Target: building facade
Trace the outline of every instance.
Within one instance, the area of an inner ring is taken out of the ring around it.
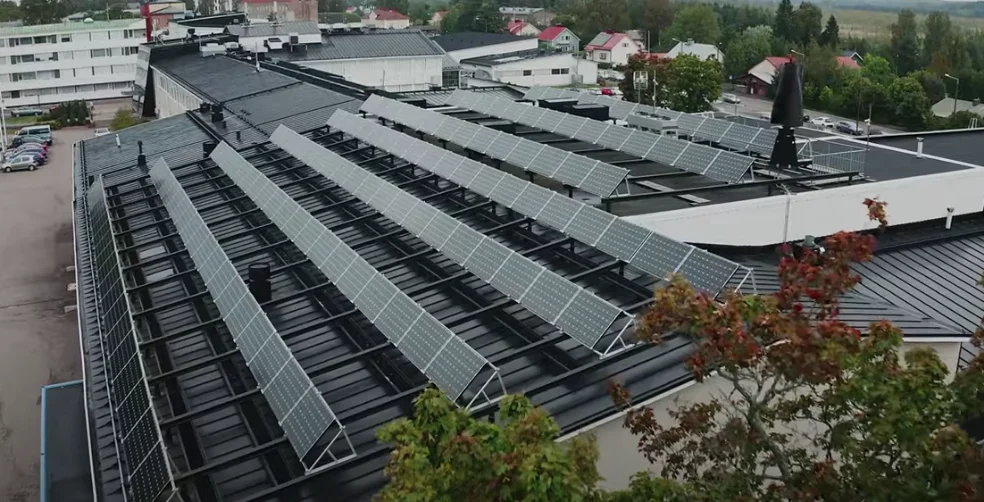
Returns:
[[[128,96],[133,83],[139,45],[145,41],[144,20],[139,19],[69,23],[0,28],[0,88],[5,108],[44,106],[73,100],[99,100]]]
[[[580,48],[580,39],[569,29],[560,25],[555,25],[544,29],[538,36],[539,44],[541,48],[564,52],[578,52]]]
[[[318,5],[316,0],[242,0],[242,8],[251,20],[272,20],[275,12],[277,20],[281,22],[300,21],[307,21],[318,22]]]
[[[642,47],[624,33],[610,32],[601,32],[585,46],[585,51],[589,60],[599,63],[606,63],[615,66],[626,65],[630,56],[641,51]]]
[[[597,83],[598,73],[598,65],[591,61],[576,58],[571,53],[544,53],[534,51],[530,53],[517,53],[462,60],[461,62],[463,70],[470,73],[474,78],[526,87],[547,86],[593,85]]]
[[[386,9],[378,8],[363,18],[363,24],[374,27],[378,29],[407,29],[410,25],[409,17],[394,9]]]
[[[464,32],[438,36],[432,39],[456,61],[516,52],[536,50],[538,46],[538,38],[530,37],[522,37],[506,33],[489,33]]]

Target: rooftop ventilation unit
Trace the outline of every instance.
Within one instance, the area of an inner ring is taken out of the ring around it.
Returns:
[[[665,134],[677,136],[678,124],[676,120],[659,118],[657,117],[633,114],[626,117],[626,121],[630,127],[658,134]]]

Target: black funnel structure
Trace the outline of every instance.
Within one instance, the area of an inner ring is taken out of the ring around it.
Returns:
[[[796,148],[794,129],[803,125],[802,65],[792,60],[781,67],[774,103],[771,115],[771,123],[782,126],[777,136],[769,164],[772,167],[791,167],[799,164]]]
[[[256,300],[260,304],[270,301],[272,297],[270,278],[270,265],[263,263],[255,263],[248,266],[248,284],[249,290]]]

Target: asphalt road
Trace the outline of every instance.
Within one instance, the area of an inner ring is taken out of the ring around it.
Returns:
[[[74,281],[74,274],[65,270],[73,262],[71,195],[71,144],[91,135],[91,129],[57,130],[49,162],[34,172],[24,171],[0,174],[0,257],[3,265],[0,269],[0,364],[0,500],[12,502],[31,502],[39,500],[40,389],[43,385],[82,378],[75,312],[65,313],[64,308],[75,303],[74,293],[67,290],[68,284]]]
[[[773,104],[771,100],[764,99],[744,94],[739,95],[741,103],[737,105],[737,114],[755,118],[761,118],[761,114],[766,113],[771,113]],[[825,112],[813,110],[805,109],[804,113],[812,118],[827,116],[834,122],[842,121],[855,122],[855,117],[842,117]],[[872,134],[883,133],[890,134],[904,132],[900,130],[876,124],[872,126]],[[726,113],[735,114],[735,104],[719,103],[715,105],[718,110]]]

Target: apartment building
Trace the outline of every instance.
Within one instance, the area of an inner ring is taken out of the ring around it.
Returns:
[[[78,22],[0,28],[0,89],[5,107],[42,106],[73,100],[97,100],[128,96],[133,83],[139,45],[145,41],[144,20],[140,19]]]

